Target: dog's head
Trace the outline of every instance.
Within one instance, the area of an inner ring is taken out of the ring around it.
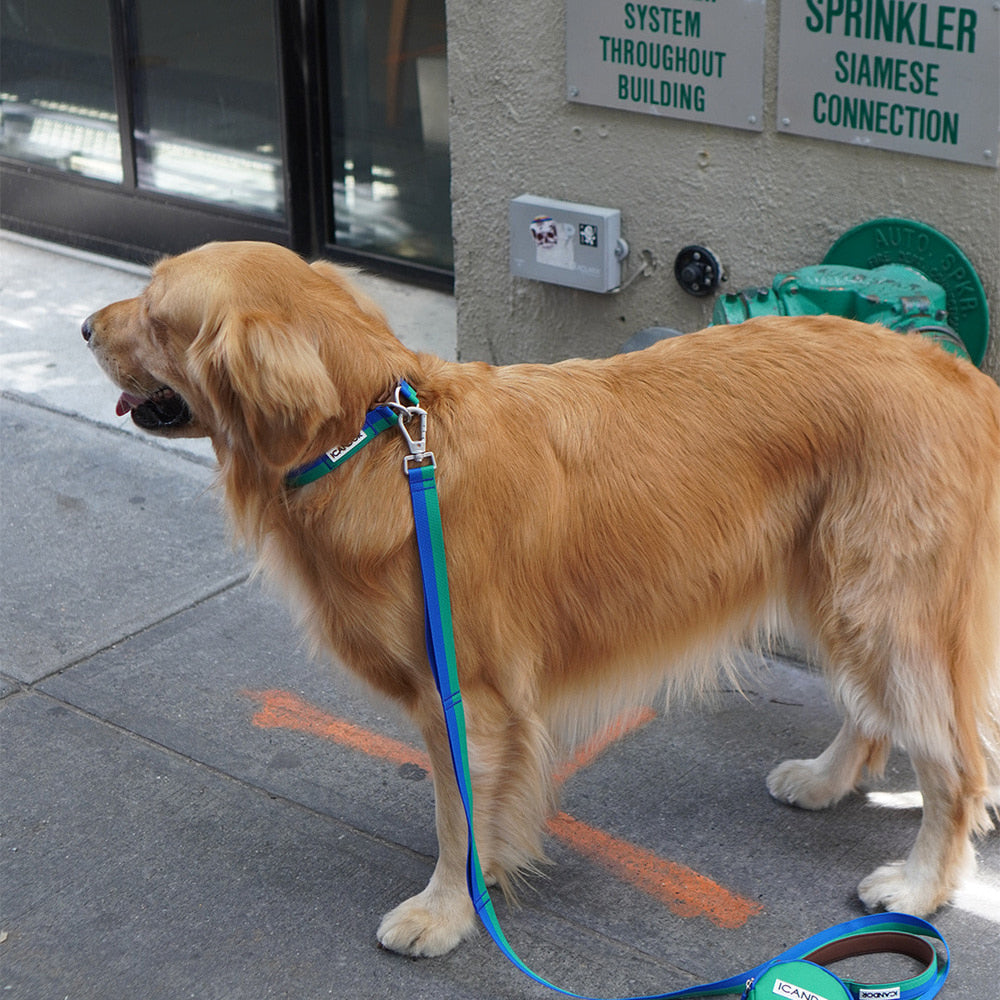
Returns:
[[[415,357],[392,336],[380,311],[351,284],[342,271],[322,261],[309,266],[291,251],[270,243],[211,243],[158,264],[146,289],[138,297],[108,305],[86,319],[82,332],[101,366],[122,391],[117,413],[129,413],[136,426],[155,434],[177,437],[210,436],[218,452],[252,457],[275,470],[285,470],[355,436],[367,410],[398,378],[412,374]]]

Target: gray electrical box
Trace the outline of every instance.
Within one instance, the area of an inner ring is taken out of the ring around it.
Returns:
[[[619,210],[523,195],[511,200],[509,207],[510,231],[510,266],[512,275],[602,293],[609,292],[621,285],[621,262],[628,250],[620,235],[621,219]]]

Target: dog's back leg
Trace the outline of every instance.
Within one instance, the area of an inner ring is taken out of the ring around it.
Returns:
[[[996,761],[1000,695],[1000,545],[999,490],[990,481],[994,474],[970,466],[962,484],[968,491],[950,504],[935,504],[932,490],[925,491],[919,508],[900,493],[876,526],[863,523],[859,506],[845,503],[829,507],[817,528],[808,562],[812,577],[806,585],[807,618],[847,721],[829,748],[814,761],[789,761],[770,774],[769,787],[775,796],[812,809],[831,804],[854,786],[864,766],[877,770],[890,744],[905,748],[911,757],[923,801],[922,823],[913,849],[905,861],[880,867],[860,883],[859,894],[868,907],[884,906],[924,916],[944,903],[975,865],[970,835],[989,827],[986,802]],[[980,512],[978,518],[955,516],[963,508]]]
[[[860,883],[859,894],[868,907],[882,906],[923,916],[945,903],[965,878],[974,872],[976,861],[970,837],[991,827],[987,806],[997,763],[998,707],[998,614],[1000,607],[996,534],[985,530],[979,552],[970,552],[966,564],[970,574],[947,594],[939,593],[937,607],[921,615],[921,643],[916,642],[917,621],[897,647],[885,691],[885,716],[891,725],[893,741],[908,750],[922,796],[923,814],[916,842],[905,861],[880,867]]]
[[[833,805],[855,788],[865,769],[875,774],[881,773],[884,766],[887,749],[886,741],[866,737],[851,719],[846,719],[838,734],[828,748],[815,759],[788,760],[772,770],[767,779],[767,789],[776,799],[805,809],[820,810]]]
[[[964,878],[975,870],[975,857],[970,838],[982,819],[982,799],[972,794],[953,764],[926,755],[910,753],[923,799],[923,816],[915,845],[906,860],[881,866],[860,882],[858,890],[862,901],[870,908],[882,907],[919,915],[931,913],[946,902]]]
[[[952,519],[941,533],[933,560],[913,563],[893,579],[892,598],[886,600],[885,657],[871,660],[877,692],[892,741],[908,750],[923,800],[923,816],[915,845],[905,861],[881,867],[861,882],[858,893],[866,904],[926,915],[947,901],[963,880],[976,869],[971,836],[991,828],[987,806],[1000,764],[1000,475],[1000,457],[994,436],[993,447],[982,447],[983,466],[966,465],[964,478],[970,487],[963,506],[975,516],[955,517],[956,506],[944,505]]]
[[[810,810],[828,807],[854,788],[864,768],[879,774],[891,743],[903,746],[909,751],[923,801],[923,817],[915,846],[906,860],[881,867],[862,881],[858,889],[863,903],[872,908],[882,906],[919,915],[929,914],[945,902],[975,864],[970,835],[987,825],[985,807],[986,769],[973,708],[966,694],[951,683],[947,661],[921,657],[919,667],[872,653],[864,685],[841,679],[839,689],[847,717],[833,743],[815,760],[790,760],[775,768],[768,777],[768,790],[778,799]]]

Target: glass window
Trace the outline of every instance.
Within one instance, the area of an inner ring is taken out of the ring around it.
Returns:
[[[331,133],[334,151],[333,218],[337,245],[449,270],[453,264],[450,212],[445,0],[343,0],[338,6],[339,17],[328,17],[328,50]]]
[[[284,215],[284,191],[275,17],[272,0],[137,0],[135,5],[137,57],[135,65],[135,127],[138,181],[141,187],[275,216]]]
[[[114,90],[107,0],[4,0],[0,49],[0,154],[84,176],[119,183],[123,178],[120,140]]]

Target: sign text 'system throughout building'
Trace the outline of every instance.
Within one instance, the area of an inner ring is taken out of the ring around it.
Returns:
[[[762,99],[764,16],[764,0],[676,0],[668,6],[633,2],[609,3],[605,0],[567,0],[567,91],[570,101],[754,130],[762,129]]]

